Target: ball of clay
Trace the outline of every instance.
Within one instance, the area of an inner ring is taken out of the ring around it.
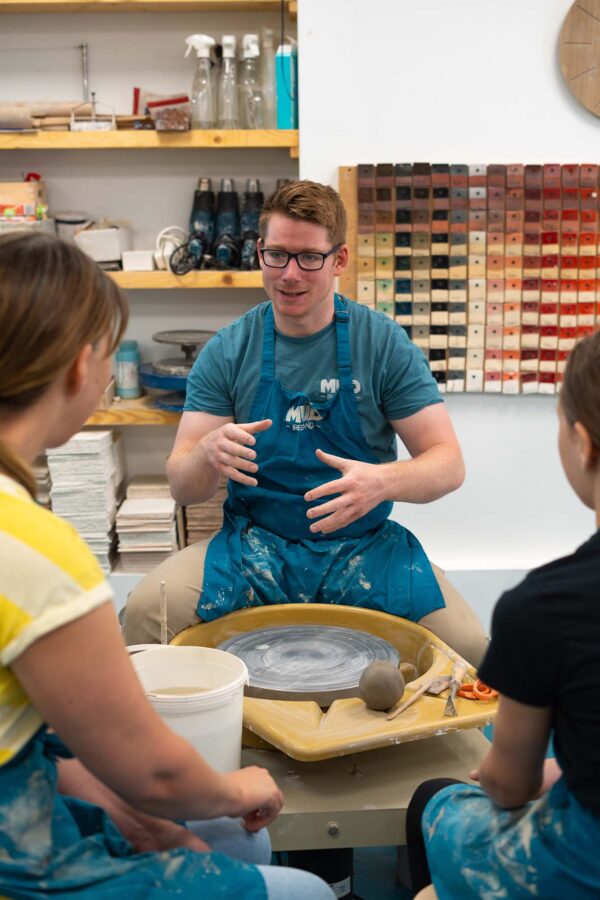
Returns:
[[[359,682],[359,694],[369,709],[378,710],[386,710],[395,705],[404,693],[404,678],[399,669],[392,663],[388,661],[375,661],[365,668],[361,675]]]

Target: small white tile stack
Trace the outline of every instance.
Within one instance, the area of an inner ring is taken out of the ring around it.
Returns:
[[[139,476],[131,481],[127,490],[127,496],[118,511],[116,521],[120,559],[120,569],[124,572],[147,573],[178,549],[177,528],[176,523],[177,505],[170,495],[168,485],[164,476]]]
[[[51,509],[50,495],[51,481],[46,454],[36,457],[32,467],[37,489],[36,500],[41,506],[47,509]]]
[[[221,529],[223,521],[223,506],[227,493],[227,482],[222,482],[214,496],[204,503],[185,506],[186,532],[186,545],[192,544],[200,540],[211,537],[216,532]]]
[[[119,436],[110,431],[86,431],[77,433],[64,445],[47,451],[48,462],[52,483],[50,494],[53,512],[72,523],[95,554],[103,571],[110,573],[114,556],[115,533],[114,526],[119,497],[124,478],[122,450]]]

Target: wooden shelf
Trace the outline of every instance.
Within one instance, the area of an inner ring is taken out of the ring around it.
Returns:
[[[241,148],[289,149],[292,156],[297,158],[299,141],[298,130],[271,129],[209,130],[196,129],[185,132],[158,132],[151,130],[132,130],[123,130],[87,132],[58,132],[40,131],[33,133],[0,133],[0,150],[87,150],[110,149],[218,149]]]
[[[38,13],[125,12],[138,11],[142,12],[205,11],[217,11],[221,12],[234,11],[278,11],[280,7],[279,0],[1,0],[0,5],[0,13]],[[294,17],[297,13],[297,0],[287,0],[288,14]]]
[[[221,271],[209,270],[193,272],[180,276],[176,275],[169,271],[140,272],[133,271],[117,272],[106,272],[121,288],[134,290],[139,289],[190,289],[241,288],[262,289],[262,275],[260,271]]]
[[[136,400],[116,400],[108,410],[98,410],[85,422],[86,426],[110,426],[133,425],[140,426],[177,424],[180,419],[180,413],[165,411],[152,407],[150,398],[145,396]]]

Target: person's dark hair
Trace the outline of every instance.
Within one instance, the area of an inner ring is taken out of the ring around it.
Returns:
[[[595,448],[600,450],[600,330],[577,343],[569,355],[560,394],[560,404],[566,418],[570,425],[580,422],[587,430]]]
[[[127,301],[117,285],[86,255],[73,244],[49,235],[26,232],[14,232],[0,238],[0,402],[0,417],[8,417],[24,410],[40,398],[60,372],[71,364],[86,344],[95,344],[110,335],[109,352],[114,352],[125,329],[128,318]],[[35,481],[29,466],[4,442],[0,440],[0,470],[13,477],[35,496]]]
[[[266,200],[260,215],[259,232],[262,242],[266,237],[269,220],[273,214],[280,214],[296,220],[312,222],[326,228],[333,247],[346,242],[346,212],[340,196],[332,187],[307,180],[299,180],[284,185]]]

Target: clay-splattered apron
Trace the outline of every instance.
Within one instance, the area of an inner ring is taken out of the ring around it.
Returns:
[[[418,540],[406,528],[388,519],[393,503],[384,501],[360,519],[330,535],[311,534],[306,513],[311,505],[304,500],[304,493],[341,475],[338,471],[317,460],[316,448],[340,457],[375,464],[379,462],[364,440],[353,384],[349,336],[349,315],[341,299],[335,296],[335,324],[339,389],[332,399],[321,403],[311,402],[307,396],[288,391],[275,379],[275,331],[271,305],[266,309],[261,374],[249,420],[273,419],[270,429],[255,435],[259,485],[252,488],[230,480],[224,511],[224,526],[208,545],[198,615],[208,622],[237,609],[267,604],[316,602],[349,605],[380,610],[416,621],[445,603],[428,559]]]
[[[437,793],[427,805],[423,819],[423,829],[431,875],[439,900],[586,900],[596,900],[600,895],[600,817],[580,805],[561,778],[542,798],[519,809],[505,810],[496,807],[480,787],[469,785],[453,785]]]
[[[11,761],[0,768],[0,895],[19,900],[122,900],[154,900],[171,897],[181,900],[221,900],[235,896],[260,900],[267,900],[267,893],[261,873],[253,866],[236,862],[219,853],[199,853],[184,849],[136,854],[105,813],[99,807],[56,793],[56,757],[69,755],[58,739],[41,730]]]

